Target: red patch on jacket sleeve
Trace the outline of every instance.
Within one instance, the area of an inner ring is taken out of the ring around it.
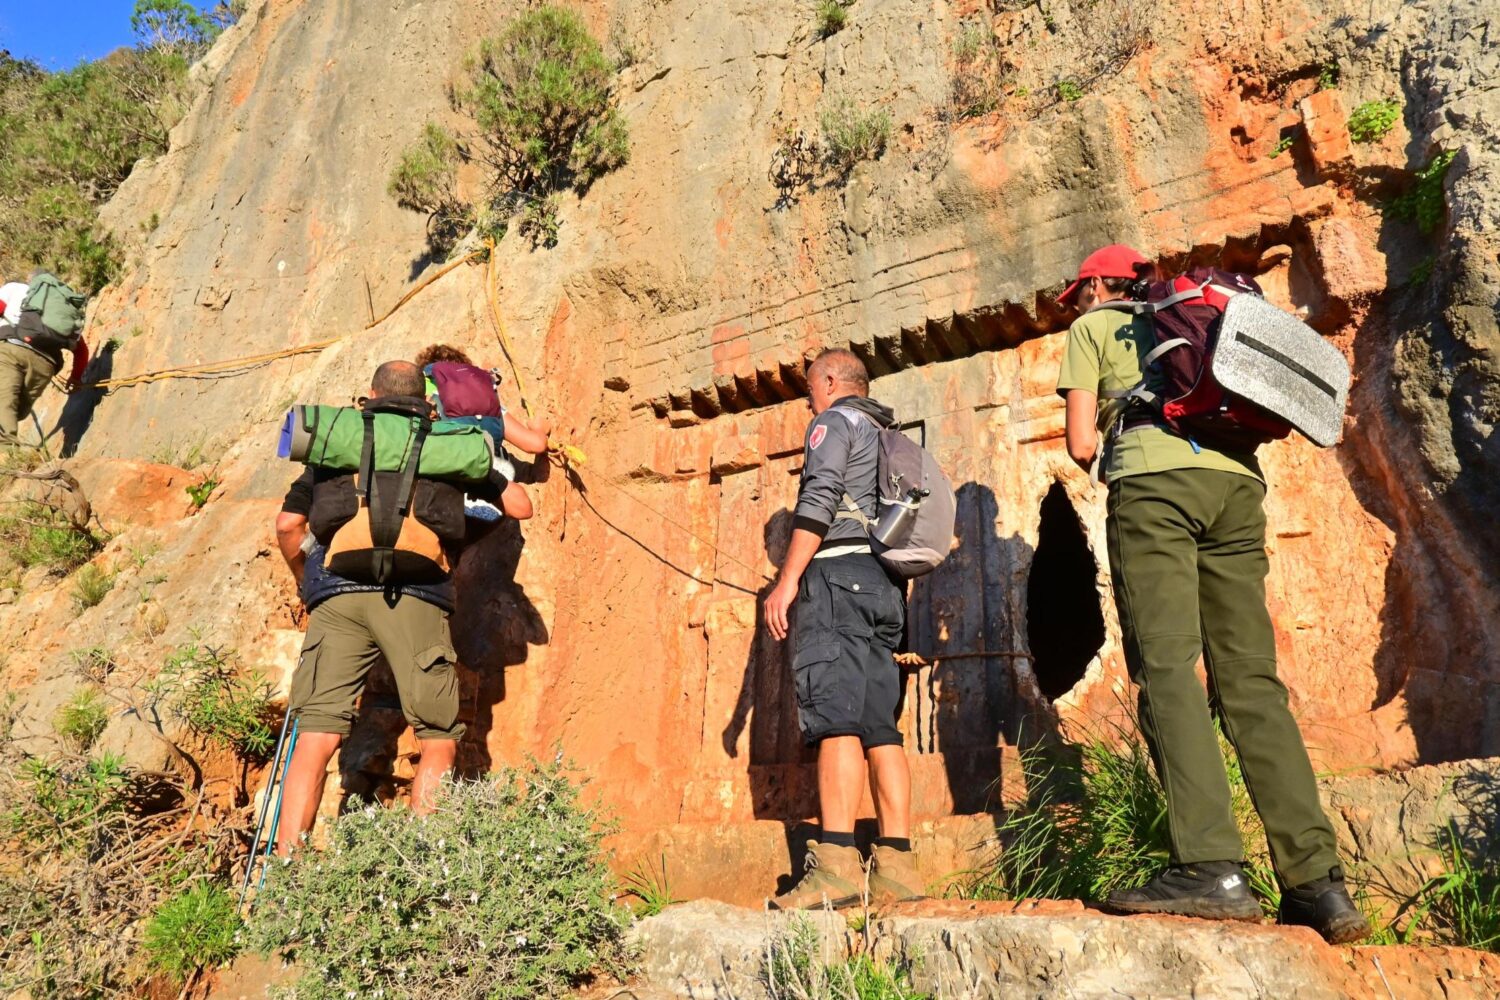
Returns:
[[[809,448],[814,451],[819,447],[826,437],[827,429],[826,425],[818,425],[813,430],[809,439]]]

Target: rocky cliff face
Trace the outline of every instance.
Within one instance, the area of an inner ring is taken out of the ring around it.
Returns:
[[[1495,21],[1482,0],[1323,2],[994,5],[936,0],[857,0],[846,29],[821,40],[807,11],[782,4],[624,0],[583,7],[596,33],[633,54],[618,95],[634,137],[630,163],[564,206],[559,245],[534,253],[513,237],[499,247],[497,302],[530,398],[590,460],[531,487],[538,518],[485,540],[465,557],[455,629],[466,674],[467,766],[563,748],[588,769],[621,817],[630,851],[664,839],[711,859],[732,835],[762,842],[785,872],[781,826],[812,814],[810,755],[800,745],[781,651],[758,630],[757,604],[786,540],[804,422],[802,359],[826,345],[850,345],[879,377],[874,387],[950,469],[961,498],[958,550],[912,597],[914,647],[938,661],[909,680],[905,723],[924,820],[978,812],[1021,779],[1009,750],[1062,724],[1118,716],[1129,697],[1104,555],[1103,496],[1066,459],[1053,383],[1064,324],[1049,298],[1092,246],[1128,241],[1171,265],[1200,260],[1255,272],[1274,300],[1304,313],[1351,357],[1357,379],[1342,447],[1321,452],[1297,440],[1268,447],[1272,609],[1293,704],[1324,767],[1390,766],[1500,753],[1500,647],[1495,638],[1497,335]],[[35,586],[0,617],[24,724],[39,734],[66,688],[66,651],[102,640],[148,673],[165,647],[199,626],[275,675],[290,669],[299,641],[294,593],[274,551],[270,521],[293,470],[272,455],[278,417],[292,401],[341,401],[361,391],[374,365],[442,339],[501,363],[480,267],[459,267],[366,331],[423,273],[423,219],[398,209],[383,189],[393,161],[429,116],[445,114],[444,86],[466,51],[521,5],[471,0],[265,1],[220,41],[198,70],[204,92],[160,161],[140,165],[105,214],[135,244],[126,276],[97,299],[89,337],[121,339],[105,363],[115,376],[253,354],[349,334],[334,347],[211,378],[162,381],[71,403],[65,417],[79,475],[117,539],[105,561],[152,537],[160,547],[140,573],[162,575],[145,612],[128,586],[76,617],[62,589]],[[819,112],[842,101],[888,109],[896,129],[880,159],[787,184],[788,136],[816,132]],[[994,39],[1015,77],[991,113],[957,122],[951,112],[956,40],[972,30]],[[399,714],[375,697],[342,763],[353,788],[380,789],[409,771]],[[1459,151],[1447,178],[1448,217],[1431,237],[1377,210],[1437,148]],[[1343,122],[1359,102],[1389,96],[1405,102],[1404,121],[1379,144],[1353,145]],[[201,511],[188,514],[179,464],[196,448],[225,485]],[[1099,19],[1132,18],[1153,30],[1139,51],[1099,50]],[[1091,73],[1077,102],[1042,98],[1041,82]],[[118,719],[107,739],[150,743]]]

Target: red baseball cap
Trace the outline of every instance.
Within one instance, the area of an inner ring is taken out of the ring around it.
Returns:
[[[1134,278],[1145,268],[1151,266],[1151,262],[1133,248],[1119,244],[1112,244],[1097,250],[1084,259],[1080,266],[1077,279],[1071,283],[1057,299],[1058,304],[1066,306],[1070,304],[1080,288],[1087,280],[1095,277],[1118,278]]]

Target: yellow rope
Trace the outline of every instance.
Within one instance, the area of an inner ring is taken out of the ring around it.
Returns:
[[[82,383],[79,387],[110,390],[122,387],[178,378],[211,377],[238,374],[243,370],[288,357],[321,351],[341,341],[373,328],[386,320],[420,292],[454,269],[493,249],[492,243],[489,250],[479,249],[448,263],[424,279],[406,293],[384,314],[359,330],[338,337],[267,353],[191,366],[172,368],[133,376]]]

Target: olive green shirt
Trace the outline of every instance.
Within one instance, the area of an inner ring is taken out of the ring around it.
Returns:
[[[1255,454],[1223,451],[1194,443],[1157,425],[1114,434],[1125,401],[1104,398],[1104,392],[1133,389],[1142,379],[1140,359],[1155,346],[1150,320],[1115,309],[1100,309],[1081,315],[1069,328],[1056,389],[1062,396],[1072,389],[1086,390],[1099,396],[1098,426],[1104,451],[1099,473],[1107,482],[1123,477],[1187,468],[1206,468],[1241,474],[1265,481]]]

